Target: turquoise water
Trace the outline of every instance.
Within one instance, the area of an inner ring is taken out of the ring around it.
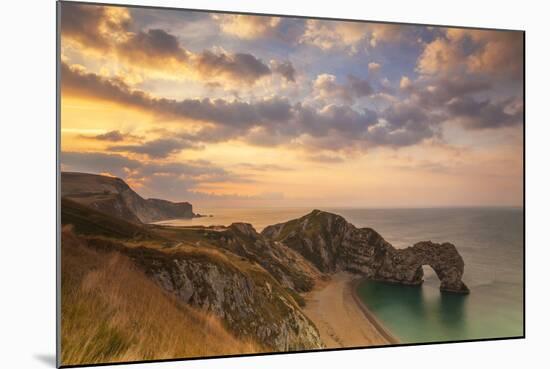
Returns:
[[[439,281],[430,267],[424,267],[425,283],[420,287],[403,286],[364,280],[358,287],[358,293],[368,307],[389,330],[404,343],[410,343],[518,336],[523,336],[523,209],[515,208],[382,209],[340,209],[328,208],[324,209],[341,215],[358,227],[372,227],[397,248],[406,247],[423,240],[438,242],[453,242],[465,260],[464,280],[472,292],[467,296],[443,294],[439,293]],[[175,225],[227,225],[237,221],[249,222],[259,231],[268,225],[290,220],[310,212],[311,208],[217,209],[195,209],[201,213],[214,215],[213,217],[163,222]]]
[[[447,240],[454,243],[465,260],[465,271],[464,280],[472,292],[467,296],[440,293],[438,278],[430,267],[424,267],[426,281],[421,287],[407,286],[364,280],[357,288],[358,295],[379,320],[403,343],[412,343],[519,336],[523,335],[523,236],[522,209],[431,209],[426,210],[384,210],[379,213],[355,214],[357,223],[367,222],[382,233],[387,240],[401,247],[421,239],[429,239],[439,242]],[[371,219],[377,215],[379,219]]]

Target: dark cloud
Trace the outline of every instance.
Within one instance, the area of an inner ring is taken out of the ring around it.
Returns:
[[[286,80],[291,82],[295,82],[295,76],[296,72],[294,68],[294,67],[290,61],[279,62],[277,61],[271,61],[271,68],[273,72],[279,74],[285,78]]]
[[[459,77],[446,77],[424,78],[414,81],[405,80],[408,82],[402,84],[401,89],[410,94],[413,99],[421,106],[428,108],[439,108],[453,98],[466,96],[490,90],[493,87],[490,81],[484,78],[477,78],[463,76]]]
[[[62,152],[61,159],[62,170],[67,171],[76,171],[94,173],[108,173],[120,177],[125,177],[129,171],[133,171],[144,166],[141,162],[118,155],[114,154],[99,153],[93,152]]]
[[[126,140],[133,140],[140,139],[141,137],[126,133],[123,133],[118,130],[113,130],[103,134],[93,135],[81,135],[80,137],[88,139],[98,140],[99,141],[118,142]]]
[[[389,108],[385,115],[388,120],[397,125],[402,124],[405,120],[426,121],[437,124],[446,121],[452,121],[457,122],[467,129],[480,129],[499,128],[522,123],[523,105],[520,98],[510,98],[500,101],[493,101],[488,98],[479,97],[493,88],[492,82],[484,78],[465,76],[463,77],[445,77],[423,78],[413,82],[402,83],[401,89],[409,94],[409,106],[406,110],[394,111],[404,104],[400,103]]]
[[[109,49],[110,41],[107,36],[111,33],[126,31],[129,27],[130,23],[129,19],[120,18],[117,20],[113,19],[108,16],[109,7],[92,5],[88,5],[74,4],[66,2],[61,4],[61,32],[63,37],[69,37],[76,40],[81,43],[97,49]],[[99,31],[103,28],[104,32]]]
[[[194,99],[176,100],[153,97],[139,90],[132,90],[119,79],[102,77],[92,73],[88,73],[62,64],[62,87],[63,91],[100,98],[139,108],[160,115],[202,121],[210,124],[196,133],[181,134],[178,138],[191,142],[220,142],[235,138],[241,138],[252,144],[267,146],[296,143],[333,150],[344,150],[354,146],[360,147],[381,145],[402,146],[414,144],[434,134],[431,125],[435,123],[436,114],[429,114],[420,107],[416,107],[412,104],[395,104],[380,114],[368,109],[357,110],[347,105],[327,105],[320,109],[298,103],[293,105],[287,99],[275,97],[254,102],[230,101],[219,99]],[[165,148],[128,146],[117,149],[151,154],[162,157],[178,150],[178,144],[171,142]],[[384,118],[386,124],[381,126],[380,118]],[[305,135],[310,137],[305,139],[297,139]]]
[[[208,126],[204,127],[197,131],[192,133],[180,133],[178,136],[183,139],[192,141],[193,142],[216,143],[225,141],[229,139],[243,136],[247,132],[247,128],[238,128],[227,126],[215,125],[217,126]]]
[[[523,106],[522,102],[515,99],[509,99],[498,102],[493,102],[487,99],[479,101],[469,97],[455,98],[450,101],[447,106],[451,118],[459,121],[466,129],[485,129],[498,128],[521,124],[523,121]]]
[[[240,53],[232,54],[220,53],[216,54],[210,51],[204,51],[196,57],[196,66],[201,73],[208,77],[214,77],[217,75],[224,75],[232,79],[245,81],[251,83],[262,77],[269,75],[271,71],[268,66],[259,59],[252,55],[247,53]]]
[[[349,87],[351,91],[352,95],[358,98],[371,95],[374,91],[370,84],[367,80],[361,79],[352,75],[351,74],[348,78]]]
[[[119,145],[111,146],[107,149],[116,152],[126,152],[146,155],[151,158],[165,158],[172,154],[179,152],[184,149],[192,148],[193,149],[199,148],[199,146],[187,140],[167,138],[169,139],[159,139],[146,142],[142,144],[130,145]]]
[[[345,161],[344,157],[331,155],[321,154],[317,154],[315,155],[311,155],[307,156],[307,159],[311,161],[322,163],[340,163]]]
[[[151,29],[144,31],[139,31],[119,46],[120,54],[130,58],[140,58],[148,64],[154,64],[147,61],[161,60],[167,58],[173,58],[181,62],[187,62],[189,58],[189,53],[179,45],[178,39],[174,36],[161,29]]]
[[[139,145],[114,146],[112,150],[140,153],[155,157],[164,157],[184,148],[194,147],[190,142],[219,142],[239,137],[253,144],[269,146],[287,144],[304,134],[312,137],[301,141],[316,147],[339,150],[355,145],[359,147],[385,145],[398,147],[412,145],[437,135],[440,123],[446,120],[457,120],[468,129],[504,127],[521,122],[523,107],[510,101],[497,103],[486,100],[474,99],[471,95],[486,90],[490,85],[482,81],[464,81],[441,79],[429,84],[414,84],[407,88],[411,97],[410,101],[394,103],[380,113],[366,109],[359,111],[347,105],[327,105],[320,109],[300,104],[291,104],[287,99],[275,97],[254,102],[230,101],[219,99],[194,99],[176,100],[153,97],[139,90],[133,90],[120,79],[104,77],[67,66],[62,63],[62,91],[104,99],[135,107],[161,115],[201,121],[213,124],[194,134],[178,137],[184,141],[167,140]],[[355,90],[368,94],[368,88],[356,81]]]
[[[369,130],[368,139],[375,146],[405,147],[417,144],[427,139],[438,136],[438,131],[437,126],[430,125],[428,122],[416,122],[412,121],[407,123],[407,125],[402,128],[396,129],[390,126],[378,125]]]
[[[236,177],[224,169],[216,166],[207,161],[199,160],[193,160],[195,161],[177,162],[172,162],[150,163],[145,164],[139,169],[139,174],[146,177],[155,176],[169,176],[178,177],[183,176],[196,182],[217,182]]]
[[[207,50],[196,53],[191,52],[181,45],[177,37],[162,29],[155,28],[134,31],[135,26],[129,12],[124,8],[92,5],[86,4],[73,4],[63,3],[62,8],[62,23],[61,28],[63,37],[75,40],[85,47],[92,48],[103,53],[113,52],[118,56],[135,65],[151,67],[164,71],[169,67],[176,73],[178,68],[187,68],[199,72],[202,77],[216,81],[220,78],[225,78],[237,83],[244,83],[251,84],[264,77],[276,73],[280,73],[288,79],[294,79],[294,67],[288,62],[276,63],[276,70],[272,71],[262,60],[249,53],[216,52]]]
[[[198,185],[207,183],[246,182],[252,182],[249,178],[238,176],[207,161],[198,160],[183,162],[165,162],[161,163],[137,161],[117,154],[109,154],[94,152],[62,152],[61,157],[62,170],[101,174],[106,173],[119,177],[133,184],[139,184],[148,195],[176,200],[184,200],[203,196],[209,198],[209,194],[197,194],[193,189]]]
[[[256,104],[237,101],[230,102],[220,99],[194,99],[176,100],[161,98],[155,98],[142,91],[132,89],[119,78],[106,78],[93,73],[87,73],[62,63],[61,81],[62,85],[62,92],[99,98],[142,109],[161,115],[197,120],[214,123],[245,127],[266,122],[267,120],[288,119],[291,107],[286,99],[276,98],[261,101]]]
[[[424,122],[428,122],[430,118],[428,112],[424,109],[417,105],[413,104],[399,102],[389,106],[382,114],[384,118],[388,123],[390,127],[398,129],[408,126],[420,124]]]
[[[337,83],[336,76],[329,74],[322,74],[317,76],[313,83],[313,87],[316,98],[329,101],[340,102],[351,104],[357,99],[371,95],[375,92],[369,81],[349,74],[345,83]]]

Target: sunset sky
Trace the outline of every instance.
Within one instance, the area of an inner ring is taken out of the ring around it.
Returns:
[[[62,170],[107,174],[125,179],[141,196],[191,202],[199,212],[202,206],[342,206],[365,207],[522,206],[523,84],[523,33],[515,32],[223,14],[170,10],[115,7],[61,3],[61,122]]]

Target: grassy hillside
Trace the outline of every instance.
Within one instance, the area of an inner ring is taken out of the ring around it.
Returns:
[[[262,348],[251,342],[244,342],[229,334],[217,318],[179,303],[172,297],[165,293],[125,256],[117,252],[102,252],[84,246],[69,227],[64,227],[62,239],[62,346],[61,361],[63,365],[186,357],[261,352]]]

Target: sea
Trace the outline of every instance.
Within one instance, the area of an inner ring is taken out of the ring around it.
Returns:
[[[439,292],[439,279],[430,266],[424,266],[424,283],[420,286],[408,286],[364,280],[357,287],[357,294],[382,325],[386,328],[402,343],[418,343],[512,337],[522,336],[524,332],[523,297],[523,268],[524,264],[523,243],[523,208],[456,208],[390,209],[320,208],[341,215],[357,227],[371,227],[397,248],[404,248],[420,241],[450,242],[455,245],[465,261],[464,281],[470,289],[470,295],[459,295]],[[228,225],[234,222],[250,222],[259,232],[267,226],[299,217],[313,210],[306,208],[214,208],[210,209],[199,209],[201,214],[209,214],[213,216],[198,218],[166,221],[161,224],[184,226],[201,225]]]

